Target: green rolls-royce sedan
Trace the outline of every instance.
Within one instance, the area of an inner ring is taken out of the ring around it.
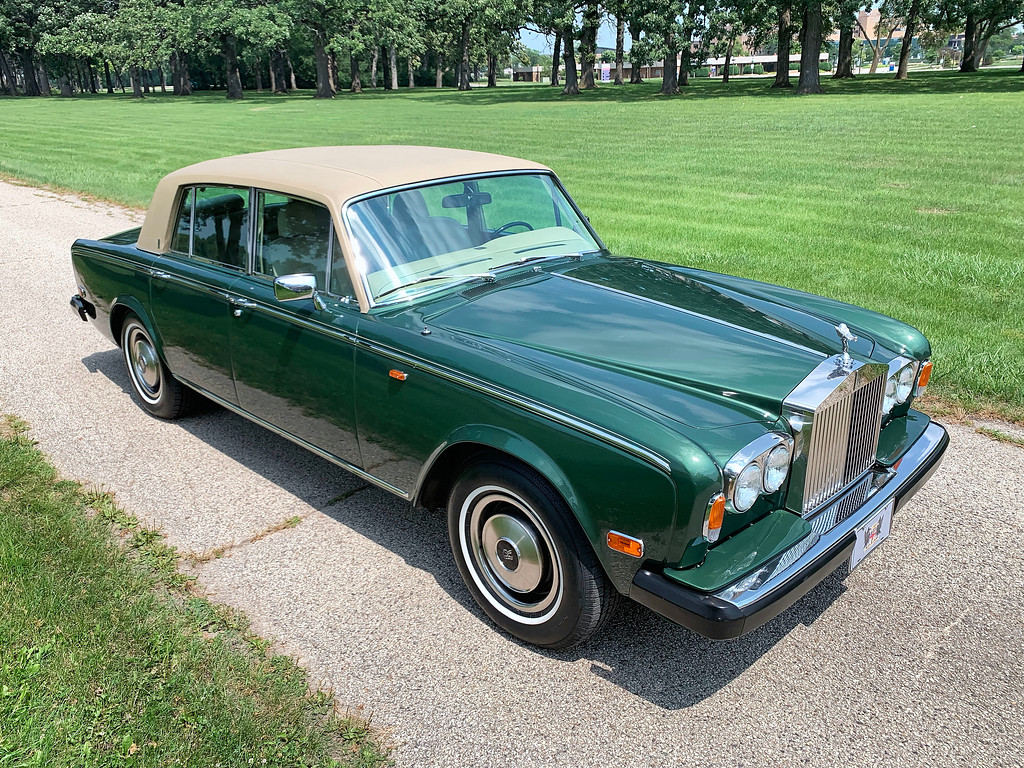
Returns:
[[[137,401],[155,416],[169,419],[184,415],[198,392],[414,504],[446,509],[453,557],[471,595],[496,624],[523,641],[551,648],[571,647],[599,630],[622,595],[710,638],[734,638],[767,622],[838,567],[854,568],[888,536],[893,516],[935,470],[949,441],[944,430],[912,407],[931,376],[930,346],[922,334],[901,322],[848,304],[750,280],[611,254],[550,169],[533,162],[484,153],[410,146],[285,149],[208,161],[173,172],[159,183],[143,227],[96,241],[78,240],[71,251],[79,290],[70,303],[121,347]]]

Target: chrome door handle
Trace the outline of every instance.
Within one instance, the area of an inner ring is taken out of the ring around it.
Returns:
[[[168,273],[161,271],[155,270],[151,272],[151,277],[159,279],[170,279],[172,276]]]
[[[251,300],[239,297],[229,297],[229,301],[233,308],[233,312],[232,313],[234,317],[240,317],[242,314],[244,309],[251,309],[256,307],[257,303]]]

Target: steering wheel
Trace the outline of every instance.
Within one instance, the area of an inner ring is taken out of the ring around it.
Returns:
[[[493,237],[501,236],[506,234],[506,230],[516,226],[524,227],[529,231],[533,231],[534,227],[528,223],[523,221],[511,221],[500,226],[491,233]]]

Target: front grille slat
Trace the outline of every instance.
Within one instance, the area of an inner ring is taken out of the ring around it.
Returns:
[[[813,414],[808,445],[802,513],[807,514],[831,499],[863,475],[875,463],[881,419],[881,403],[884,393],[886,375],[876,370],[871,378],[864,372],[851,372],[849,385],[843,393]]]

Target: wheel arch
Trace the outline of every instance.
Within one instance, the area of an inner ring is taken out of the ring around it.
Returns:
[[[117,297],[111,306],[109,319],[111,336],[119,348],[121,344],[121,333],[126,317],[130,314],[134,314],[139,317],[157,348],[162,357],[162,344],[153,324],[142,304],[134,297],[130,295]]]
[[[444,507],[461,468],[469,461],[477,457],[490,457],[510,459],[541,475],[559,494],[578,518],[581,501],[571,482],[555,461],[539,446],[507,429],[486,425],[466,425],[455,430],[430,456],[421,471],[412,499],[413,503],[430,508]]]

